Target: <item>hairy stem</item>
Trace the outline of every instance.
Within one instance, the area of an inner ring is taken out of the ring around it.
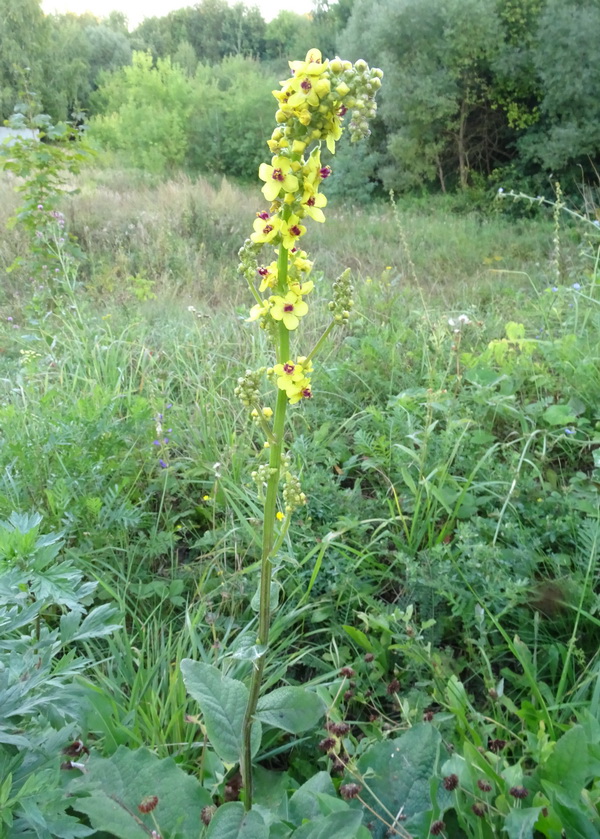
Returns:
[[[270,624],[270,599],[272,566],[271,562],[275,540],[276,509],[282,458],[285,420],[287,405],[287,395],[285,391],[278,390],[273,423],[273,441],[270,446],[270,456],[269,461],[270,473],[267,484],[264,512],[257,644],[265,649],[268,644]],[[243,723],[242,777],[244,788],[244,803],[246,811],[252,808],[253,790],[251,740],[253,721],[259,697],[266,659],[266,649],[255,664],[249,690],[249,698]],[[282,321],[278,328],[276,354],[279,363],[285,363],[289,356],[289,333]],[[278,290],[283,294],[287,288],[288,252],[281,244],[278,261]]]

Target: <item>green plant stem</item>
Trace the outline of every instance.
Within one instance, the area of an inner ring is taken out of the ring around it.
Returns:
[[[270,446],[270,456],[269,461],[270,473],[267,485],[264,509],[257,644],[265,649],[255,665],[249,689],[249,697],[243,723],[242,774],[244,789],[244,804],[246,811],[252,808],[253,791],[251,739],[253,720],[257,705],[266,661],[266,648],[268,644],[270,623],[270,601],[272,566],[271,560],[275,543],[276,509],[282,458],[285,421],[288,397],[285,391],[278,389],[273,424],[273,442]],[[282,322],[278,326],[276,353],[278,362],[285,363],[289,357],[289,332]],[[278,267],[278,292],[285,293],[287,288],[288,250],[281,245],[279,250]]]
[[[307,357],[307,361],[311,361],[313,357],[317,354],[323,344],[326,340],[336,324],[336,320],[332,320],[323,333]]]

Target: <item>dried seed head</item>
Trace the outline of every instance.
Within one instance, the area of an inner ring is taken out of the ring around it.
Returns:
[[[501,739],[497,738],[495,739],[490,739],[488,742],[488,749],[493,752],[497,753],[504,749],[508,741]]]
[[[477,780],[477,785],[480,790],[484,792],[489,792],[492,790],[492,786],[490,782],[486,780],[482,779]]]
[[[528,791],[525,787],[521,786],[515,786],[510,788],[509,792],[514,798],[522,800],[528,797]]]
[[[355,671],[350,667],[342,667],[339,672],[339,675],[344,677],[349,678],[353,677],[355,675]]]
[[[475,802],[472,806],[472,812],[477,816],[482,818],[485,814],[487,809],[485,804],[479,802]]]
[[[323,739],[319,742],[318,747],[321,751],[327,752],[331,750],[336,744],[337,740],[331,737],[328,737]]]
[[[217,809],[215,805],[211,805],[209,806],[205,806],[201,811],[201,820],[204,825],[207,826],[209,825]]]
[[[455,774],[451,774],[443,778],[443,785],[446,790],[451,791],[455,790],[459,785],[459,777]]]
[[[339,791],[342,798],[346,800],[352,799],[357,797],[363,787],[355,783],[349,783],[347,784],[341,785]]]
[[[430,834],[436,836],[441,834],[445,829],[445,823],[441,820],[437,820],[432,823],[430,829]]]
[[[159,799],[155,794],[150,796],[145,796],[142,800],[138,806],[138,809],[141,813],[146,814],[151,812],[155,809],[158,804]]]

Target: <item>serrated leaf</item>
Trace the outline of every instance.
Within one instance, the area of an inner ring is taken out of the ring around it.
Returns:
[[[101,758],[92,754],[86,766],[86,773],[69,784],[68,791],[72,808],[88,815],[95,830],[113,833],[121,839],[147,839],[149,832],[154,828],[153,815],[158,822],[163,835],[197,836],[201,810],[212,803],[211,795],[200,784],[197,778],[184,772],[171,758],[160,759],[147,749],[131,750],[121,745],[110,758]],[[137,808],[144,798],[155,795],[159,798],[153,814],[141,814]],[[140,834],[139,822],[148,828]]]
[[[105,636],[121,628],[119,624],[112,624],[108,622],[117,615],[117,609],[109,604],[103,604],[91,610],[82,622],[81,613],[73,612],[63,615],[60,622],[61,640],[63,644]]]
[[[301,825],[292,835],[292,839],[354,839],[361,826],[363,813],[359,810],[348,810],[344,812],[336,812],[311,822]]]
[[[283,687],[273,691],[259,699],[255,716],[264,723],[296,735],[314,727],[325,712],[325,706],[318,695],[302,687]]]
[[[230,802],[219,807],[211,821],[205,839],[269,839],[269,829],[259,814],[253,811],[246,812],[243,805],[239,802]]]
[[[181,662],[181,669],[187,692],[199,703],[210,743],[224,763],[231,764],[239,762],[242,751],[242,727],[249,696],[246,686],[238,680],[225,676],[214,666],[201,662],[186,659]],[[252,730],[252,756],[258,751],[262,735],[260,722],[255,721]]]

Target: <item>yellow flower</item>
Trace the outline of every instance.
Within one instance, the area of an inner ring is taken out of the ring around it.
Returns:
[[[259,268],[258,272],[261,278],[261,283],[259,289],[262,294],[267,288],[274,288],[277,283],[278,275],[277,262],[273,262],[268,266]]]
[[[289,66],[296,78],[300,75],[315,76],[321,75],[328,67],[329,61],[323,62],[321,53],[318,49],[314,48],[307,53],[305,61],[289,61]]]
[[[294,292],[290,291],[285,297],[277,296],[273,296],[270,300],[271,306],[270,313],[273,318],[278,321],[283,321],[284,326],[291,331],[296,329],[299,323],[299,318],[304,316],[308,310],[307,304]]]
[[[299,296],[304,295],[310,293],[314,289],[314,285],[313,281],[307,281],[302,283],[298,282],[291,283],[289,287],[292,292]]]
[[[278,235],[282,223],[280,218],[276,216],[269,216],[264,213],[255,219],[253,224],[254,232],[250,237],[253,242],[258,243],[264,243],[272,241]]]
[[[276,513],[276,517],[278,521],[282,521],[284,519],[284,515],[283,512],[279,511]]]
[[[272,408],[268,407],[263,407],[262,410],[262,414],[266,419],[270,419],[273,415],[273,411]]]
[[[251,308],[247,322],[252,322],[257,320],[266,315],[269,311],[271,304],[269,300],[264,300],[262,304],[256,304]]]
[[[309,216],[314,220],[318,222],[325,222],[325,217],[321,208],[327,205],[327,197],[321,193],[316,192],[302,200],[301,206],[305,214]]]
[[[296,239],[300,237],[306,233],[306,227],[299,223],[299,217],[295,215],[291,215],[287,221],[288,222],[281,221],[280,226],[280,230],[282,237],[282,242],[284,247],[289,250],[296,246]]]
[[[297,383],[293,391],[287,391],[288,399],[290,404],[295,404],[305,398],[312,398],[312,391],[310,385],[310,379],[305,378]]]
[[[277,377],[277,387],[281,390],[287,391],[295,389],[295,385],[298,381],[302,381],[305,377],[305,373],[301,364],[294,364],[291,360],[283,364],[278,364],[274,366],[273,371]]]
[[[299,186],[298,181],[295,175],[291,174],[292,163],[287,157],[277,156],[272,159],[272,167],[265,163],[261,164],[259,168],[259,177],[266,182],[262,189],[263,194],[267,200],[271,202],[275,200],[282,189],[286,192],[291,193],[296,192]]]

